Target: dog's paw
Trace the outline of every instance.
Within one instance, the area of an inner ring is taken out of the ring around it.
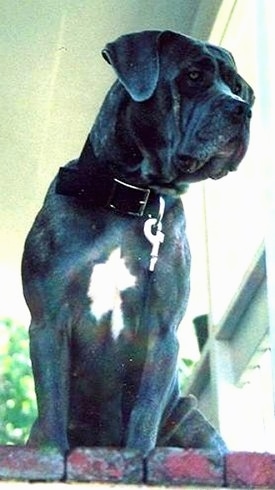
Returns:
[[[158,419],[156,416],[156,411],[152,411],[147,408],[147,410],[133,410],[130,420],[130,423],[128,429],[128,434],[126,442],[126,447],[130,449],[135,449],[139,451],[145,457],[155,448],[156,444],[157,437],[158,431]]]
[[[37,420],[36,420],[31,430],[28,440],[26,444],[27,446],[49,451],[52,451],[60,453],[64,456],[69,450],[69,446],[68,441],[66,436],[58,438],[56,434],[53,438],[47,435]]]

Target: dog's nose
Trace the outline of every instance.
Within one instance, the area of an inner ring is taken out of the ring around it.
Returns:
[[[232,99],[227,101],[227,109],[231,117],[231,119],[232,123],[236,123],[236,124],[247,119],[251,119],[252,113],[251,108],[247,102],[240,100]]]

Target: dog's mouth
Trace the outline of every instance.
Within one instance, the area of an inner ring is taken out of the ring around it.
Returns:
[[[233,142],[228,144],[224,150],[220,151],[213,157],[208,161],[204,167],[206,175],[206,178],[210,178],[214,180],[218,180],[225,176],[230,172],[236,171],[246,152],[248,144],[241,143],[236,147],[234,140]]]
[[[218,151],[208,159],[201,160],[187,156],[176,165],[179,169],[178,176],[168,181],[161,181],[157,183],[152,183],[151,188],[158,192],[175,196],[182,194],[185,191],[188,184],[205,180],[209,178],[213,180],[218,180],[224,177],[231,172],[236,171],[247,150],[247,143],[239,143],[236,149],[236,142],[234,141],[228,143],[225,148]]]

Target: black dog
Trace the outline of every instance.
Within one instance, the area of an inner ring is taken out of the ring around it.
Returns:
[[[123,36],[106,46],[102,54],[116,72],[118,79],[108,94],[79,159],[62,168],[49,190],[44,204],[27,239],[23,260],[24,293],[32,315],[30,331],[31,351],[39,413],[28,442],[35,445],[53,445],[64,451],[77,445],[130,447],[138,449],[145,455],[157,445],[225,449],[222,440],[194,405],[192,397],[181,398],[178,387],[177,368],[178,344],[176,330],[185,310],[188,298],[190,257],[185,231],[185,221],[180,197],[189,183],[208,178],[217,179],[236,169],[247,150],[253,91],[237,73],[232,56],[224,49],[169,31],[146,31]]]

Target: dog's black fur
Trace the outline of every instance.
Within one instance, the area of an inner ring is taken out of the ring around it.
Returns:
[[[76,445],[129,447],[138,449],[145,455],[157,445],[225,449],[222,440],[194,405],[193,398],[180,398],[177,374],[178,343],[176,331],[188,301],[190,257],[185,231],[185,221],[180,197],[189,183],[209,178],[218,179],[237,168],[247,150],[253,91],[237,73],[233,58],[226,50],[171,31],[147,31],[123,36],[106,46],[102,54],[116,72],[118,79],[108,93],[79,160],[68,163],[51,185],[42,208],[26,241],[23,262],[24,295],[31,311],[30,346],[38,405],[38,417],[32,429],[28,444],[57,446],[63,452]],[[157,217],[159,196],[164,198],[166,207],[162,223],[165,240],[160,246],[159,257],[153,272],[149,272],[151,246],[142,231],[147,218]],[[119,183],[114,186],[114,178],[151,191],[142,218],[130,213],[136,212],[136,198],[132,196],[132,189]]]

